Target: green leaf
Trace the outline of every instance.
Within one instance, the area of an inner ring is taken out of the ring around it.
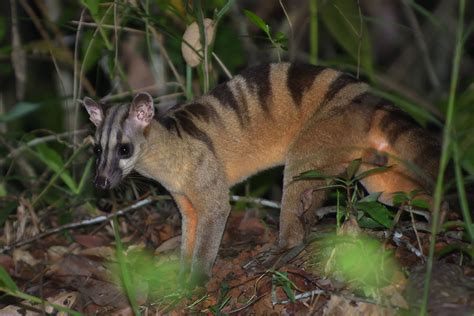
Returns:
[[[60,155],[54,150],[49,147],[45,144],[38,144],[36,147],[36,153],[38,158],[44,163],[53,171],[57,173],[61,172],[62,166],[63,168],[64,163]],[[71,176],[67,170],[63,170],[63,171],[60,175],[60,177],[70,190],[76,194],[77,194],[78,190],[76,183]]]
[[[216,13],[215,18],[216,23],[227,13],[232,6],[234,4],[235,0],[228,0],[224,6]]]
[[[98,16],[100,0],[82,0],[81,2],[88,8],[91,13],[92,16],[94,17]]]
[[[387,228],[393,228],[393,216],[391,212],[382,204],[378,202],[356,202],[356,208],[361,211],[367,214],[373,219],[382,225]]]
[[[362,161],[361,159],[354,159],[356,160],[352,160],[346,170],[346,171],[348,178],[348,179],[352,179],[359,169]]]
[[[269,36],[270,36],[270,29],[268,25],[258,16],[252,12],[248,10],[244,10],[244,13],[251,22],[263,31]]]
[[[0,267],[0,284],[4,287],[10,290],[15,292],[19,291],[19,290],[16,284],[7,272],[1,265]]]
[[[393,202],[394,206],[399,206],[405,203],[410,199],[407,193],[403,192],[395,192],[393,196]]]
[[[373,168],[361,173],[355,177],[356,180],[360,180],[366,177],[376,173],[380,173],[385,171],[389,169],[392,166],[383,166],[379,167]]]
[[[357,220],[360,227],[364,228],[373,229],[378,229],[383,228],[385,227],[370,217],[364,216],[363,216]]]
[[[24,102],[20,102],[16,104],[15,104],[13,108],[7,113],[2,115],[0,115],[0,122],[5,123],[3,122],[8,122],[25,116],[37,110],[41,105],[40,103]]]
[[[295,302],[295,296],[292,288],[290,283],[284,283],[282,286],[283,289],[286,294],[291,302]]]
[[[413,199],[411,202],[412,206],[419,208],[425,209],[429,210],[430,209],[430,205],[429,204],[426,200],[420,199]]]
[[[365,70],[369,77],[373,77],[373,62],[371,52],[371,46],[368,31],[363,19],[359,14],[359,8],[356,1],[338,0],[333,0],[321,2],[321,19],[331,34],[340,46],[345,49],[350,56],[357,62],[359,60],[361,65]],[[361,36],[361,22],[362,24],[362,39]]]
[[[86,180],[90,177],[92,165],[94,161],[94,158],[90,158],[87,162],[83,173],[77,189],[77,193],[80,194],[82,191],[86,182]]]
[[[311,180],[332,179],[335,177],[325,175],[316,170],[311,170],[302,173],[299,175],[294,177],[293,180]]]
[[[383,192],[373,192],[363,198],[359,200],[359,204],[361,202],[377,202],[378,199],[382,193]]]

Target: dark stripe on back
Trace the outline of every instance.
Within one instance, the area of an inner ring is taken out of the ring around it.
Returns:
[[[169,114],[165,116],[159,116],[155,115],[154,119],[160,124],[168,131],[170,132],[175,131],[179,138],[182,138],[182,136],[178,126],[178,124],[174,117],[173,117]]]
[[[359,82],[359,80],[353,76],[349,74],[343,73],[336,79],[331,83],[324,97],[323,105],[327,104],[336,96],[338,92],[348,85],[351,84]]]
[[[245,70],[239,75],[244,78],[248,85],[251,90],[258,95],[260,105],[265,112],[269,112],[269,98],[271,94],[271,88],[270,76],[271,64],[270,64],[256,66]]]
[[[408,132],[412,130],[421,128],[417,122],[409,115],[405,112],[400,109],[393,106],[388,106],[384,107],[387,111],[385,115],[381,120],[379,124],[379,128],[385,133],[390,144],[394,144],[401,135]]]
[[[187,112],[198,119],[205,121],[207,124],[208,122],[218,120],[219,116],[217,112],[214,108],[214,107],[210,105],[206,105],[199,103],[193,103],[186,105],[183,109],[187,111]]]
[[[306,91],[310,89],[316,78],[326,67],[308,65],[298,64],[291,64],[288,70],[287,79],[287,86],[291,94],[294,103],[297,107],[300,106],[303,95]]]
[[[229,83],[224,83],[215,87],[210,93],[210,95],[214,96],[220,103],[232,109],[236,114],[239,120],[241,126],[243,125],[243,121],[241,113],[241,109],[239,108],[239,104],[236,99],[233,93],[228,84]]]
[[[174,116],[179,125],[183,131],[192,137],[201,141],[204,142],[211,152],[215,152],[213,143],[209,136],[195,125],[192,119],[186,111],[181,110],[176,112],[175,112]]]
[[[365,92],[355,97],[352,101],[352,103],[358,104],[366,106],[370,106],[379,107],[385,105],[389,105],[393,104],[389,101],[368,91]]]

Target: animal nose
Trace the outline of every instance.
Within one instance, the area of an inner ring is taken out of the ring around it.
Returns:
[[[105,190],[110,188],[110,182],[108,178],[104,176],[97,176],[95,179],[94,183],[96,187],[101,188],[99,189]]]

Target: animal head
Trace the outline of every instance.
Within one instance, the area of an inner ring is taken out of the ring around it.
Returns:
[[[96,158],[97,171],[94,181],[95,186],[101,189],[110,189],[115,187],[128,174],[132,171],[143,150],[143,146],[146,141],[145,136],[146,130],[153,119],[154,113],[153,98],[147,93],[139,93],[134,98],[130,105],[116,105],[109,108],[105,111],[100,104],[87,97],[83,99],[83,104],[89,115],[89,119],[96,127],[94,151]]]

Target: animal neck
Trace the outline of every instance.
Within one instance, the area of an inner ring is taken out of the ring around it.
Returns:
[[[145,142],[141,144],[141,153],[135,166],[135,170],[144,176],[155,180],[161,183],[168,191],[173,192],[179,190],[180,185],[176,179],[185,164],[186,152],[189,150],[181,138],[177,135],[175,131],[167,129],[160,123],[156,121],[152,121],[145,133]]]

